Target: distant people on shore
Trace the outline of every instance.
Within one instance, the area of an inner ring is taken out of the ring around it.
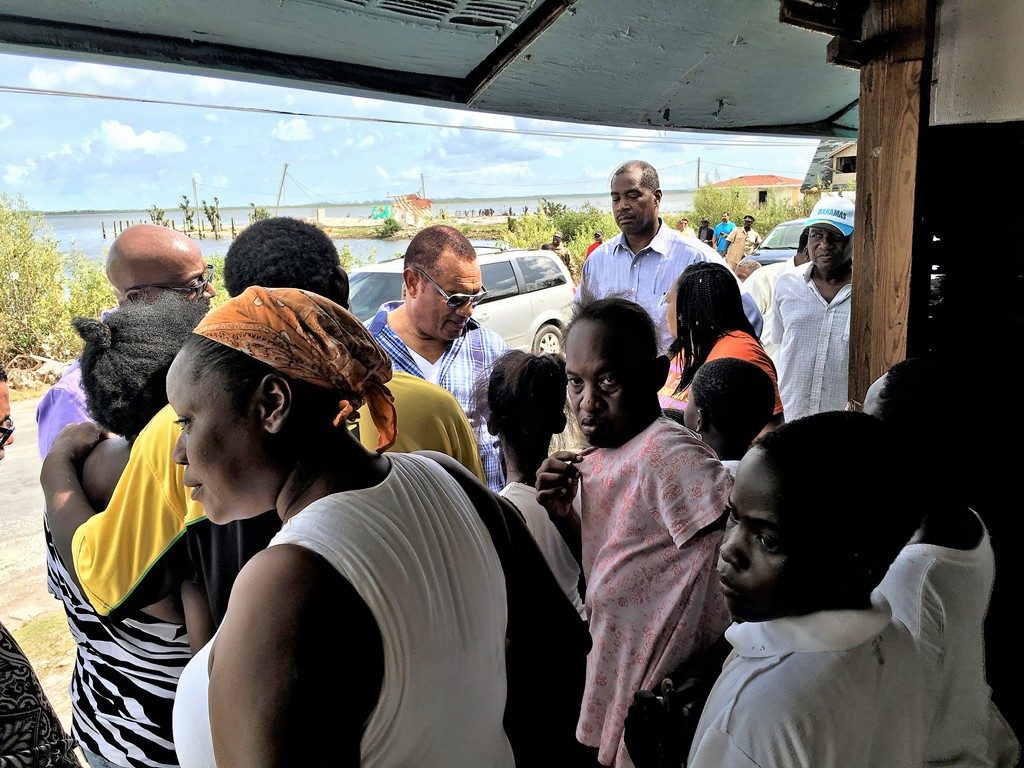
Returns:
[[[761,236],[753,227],[756,218],[752,215],[748,214],[743,217],[743,227],[735,227],[726,235],[727,248],[726,259],[729,266],[735,274],[738,263],[751,255],[761,242]]]
[[[736,225],[730,219],[730,214],[727,212],[722,212],[721,221],[714,227],[713,234],[713,245],[721,256],[725,259],[728,247],[727,236],[732,232]]]
[[[0,362],[0,462],[4,458],[6,446],[13,444],[14,440],[15,427],[10,408],[10,395],[7,371]]]
[[[602,245],[604,241],[603,234],[600,230],[593,234],[594,240],[588,247],[585,253],[585,259],[589,257],[593,252],[595,250]]]
[[[714,248],[714,229],[707,218],[701,218],[700,222],[700,226],[697,233],[697,239],[709,246]]]
[[[682,235],[686,237],[696,238],[697,236],[692,227],[690,226],[688,218],[684,217],[677,221],[676,226],[677,231]]]

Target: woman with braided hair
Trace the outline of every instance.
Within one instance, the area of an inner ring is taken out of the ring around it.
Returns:
[[[728,268],[716,263],[700,262],[691,265],[678,277],[666,297],[668,326],[675,339],[669,351],[672,364],[666,384],[658,394],[663,408],[685,408],[689,395],[689,386],[700,367],[707,361],[727,357],[742,359],[755,364],[770,376],[775,390],[776,403],[773,416],[766,426],[773,427],[782,423],[784,419],[775,366],[765,351],[752,325],[744,313],[737,281]]]
[[[325,298],[296,289],[252,287],[207,315],[174,361],[167,379],[168,396],[183,430],[172,455],[184,468],[184,483],[214,523],[222,523],[275,508],[284,523],[279,534],[241,570],[233,586],[225,618],[213,640],[194,657],[181,676],[174,708],[174,735],[181,766],[420,765],[512,767],[514,757],[502,723],[506,700],[505,644],[507,601],[502,565],[487,529],[460,484],[436,462],[420,454],[382,454],[396,439],[396,413],[386,385],[392,374],[389,358],[354,315]],[[379,435],[376,453],[366,450],[347,428],[365,401]]]

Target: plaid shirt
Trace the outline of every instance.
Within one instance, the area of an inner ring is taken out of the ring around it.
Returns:
[[[470,318],[463,333],[451,343],[438,362],[437,384],[450,392],[464,409],[476,435],[480,456],[488,486],[497,493],[504,487],[505,481],[498,441],[487,429],[487,402],[477,402],[476,394],[477,382],[484,376],[489,375],[494,361],[509,348],[502,337]],[[388,313],[403,304],[397,301],[384,304],[368,324],[369,331],[390,356],[394,369],[426,379],[409,351],[407,346],[387,323]]]

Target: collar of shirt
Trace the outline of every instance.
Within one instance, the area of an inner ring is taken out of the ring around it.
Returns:
[[[891,608],[882,594],[876,590],[871,597],[871,608],[860,610],[831,610],[758,622],[734,623],[726,632],[725,636],[738,655],[750,658],[764,658],[796,652],[832,652],[849,650],[860,645],[881,632],[891,619]]]
[[[398,300],[389,302],[382,304],[375,316],[367,323],[367,328],[371,334],[375,335],[380,332],[387,323],[388,314],[392,311],[403,305],[403,301]],[[463,334],[464,335],[480,327],[479,322],[470,317],[464,327]]]
[[[669,252],[671,241],[673,240],[671,235],[677,231],[668,226],[659,218],[659,228],[650,244],[635,254],[630,250],[623,233],[617,234],[609,244],[613,255],[618,255],[620,248],[632,258],[643,254],[649,250],[663,257]]]

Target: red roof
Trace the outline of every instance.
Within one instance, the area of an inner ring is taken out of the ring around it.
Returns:
[[[750,175],[742,176],[712,184],[713,187],[726,187],[733,186],[756,187],[790,186],[802,184],[802,180],[770,174],[772,175]]]

